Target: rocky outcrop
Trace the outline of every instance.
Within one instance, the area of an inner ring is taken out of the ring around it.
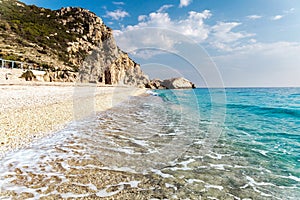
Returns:
[[[167,89],[166,87],[162,85],[162,83],[163,81],[159,79],[155,79],[151,80],[147,85],[146,83],[146,88],[153,89]]]
[[[47,82],[75,82],[77,81],[78,73],[67,71],[68,70],[62,71],[53,71],[47,70],[45,74],[43,76],[43,80]]]
[[[48,70],[43,80],[48,81],[77,81],[110,84],[117,85],[115,84],[138,86],[142,87],[149,82],[148,77],[141,70],[140,66],[136,63],[125,53],[118,48],[113,37],[113,31],[103,23],[102,19],[95,14],[85,9],[81,8],[68,7],[55,11],[34,6],[30,6],[15,0],[0,0],[0,57],[9,60],[21,61],[28,64],[31,69]]]
[[[71,22],[73,28],[69,31],[83,36],[75,42],[69,43],[68,52],[71,52],[70,61],[74,64],[81,64],[79,71],[79,81],[115,85],[129,85],[143,87],[149,82],[148,78],[141,70],[139,65],[129,58],[128,54],[121,51],[117,45],[113,37],[112,30],[105,25],[101,19],[89,11],[81,8],[72,8],[68,7],[62,9],[57,12],[57,16],[61,18],[60,22],[65,26],[70,26]],[[79,52],[84,52],[88,55],[82,62],[78,61],[73,55]],[[84,24],[80,23],[73,23],[76,22],[84,22]]]
[[[93,51],[102,46],[102,42],[108,38],[112,37],[112,30],[103,23],[102,19],[92,12],[83,8],[71,7],[66,8],[61,8],[60,10],[54,11],[56,16],[56,21],[62,26],[66,27],[66,32],[70,35],[75,36],[75,39],[68,41],[66,49],[69,63],[75,66],[81,66],[86,56],[90,56]]]
[[[196,85],[188,80],[184,78],[180,77],[178,78],[174,78],[163,80],[164,81],[157,79],[151,80],[146,86],[147,88],[154,89],[187,89],[196,88]]]
[[[98,48],[93,51],[91,55],[84,61],[82,66],[79,72],[79,80],[82,82],[91,82],[107,84],[118,85],[130,85],[135,86],[144,87],[149,81],[148,77],[143,73],[139,65],[129,58],[127,53],[122,52],[116,45],[114,40],[112,36],[111,36],[101,43]]]

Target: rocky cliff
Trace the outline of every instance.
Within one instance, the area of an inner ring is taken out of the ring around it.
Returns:
[[[124,52],[118,48],[113,37],[112,30],[103,23],[102,19],[86,9],[69,7],[54,11],[34,6],[29,6],[15,0],[0,0],[0,58],[21,61],[33,68],[38,68],[47,71],[46,81],[73,81],[78,80],[84,82],[99,82],[107,84],[121,84],[139,86],[143,86],[149,82],[148,77],[141,71],[140,66],[136,63]]]

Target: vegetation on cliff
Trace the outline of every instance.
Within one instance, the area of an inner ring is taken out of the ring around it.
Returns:
[[[129,58],[127,54],[120,50],[116,44],[113,37],[112,30],[103,23],[102,19],[86,9],[70,7],[60,9],[55,11],[30,5],[30,6],[15,0],[0,0],[0,58],[21,61],[29,63],[45,70],[52,71],[62,70],[66,71],[79,72],[79,80],[83,82],[99,82],[107,84],[122,84],[139,86],[143,86],[148,83],[148,79],[141,70],[139,65]],[[67,77],[65,81],[72,80]]]
[[[68,66],[76,70],[76,66],[69,62],[66,49],[68,46],[68,42],[75,41],[78,36],[74,33],[68,33],[67,31],[69,27],[61,25],[57,19],[56,12],[51,10],[37,7],[33,5],[29,6],[17,1],[13,0],[6,1],[2,0],[0,3],[0,35],[2,46],[6,45],[5,48],[1,48],[0,58],[24,61],[37,64],[46,67],[60,67],[53,65],[63,63],[62,67]],[[35,56],[27,56],[26,53],[29,49]],[[42,59],[46,56],[50,56],[53,60],[46,59]],[[61,62],[55,62],[55,60],[63,61]]]

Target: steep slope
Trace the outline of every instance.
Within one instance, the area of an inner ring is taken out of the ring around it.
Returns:
[[[25,62],[31,66],[54,72],[60,71],[79,72],[78,79],[83,82],[100,82],[108,84],[123,84],[139,86],[143,86],[149,82],[148,78],[142,72],[139,65],[137,64],[118,48],[113,37],[112,30],[103,23],[102,19],[86,9],[69,7],[54,11],[34,6],[29,6],[15,0],[0,0],[0,58]],[[69,73],[59,73],[61,77],[53,76],[50,80],[70,80],[62,77],[68,76]]]

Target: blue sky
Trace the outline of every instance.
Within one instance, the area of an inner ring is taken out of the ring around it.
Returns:
[[[217,87],[223,85],[227,87],[270,86],[300,86],[300,2],[296,0],[168,0],[155,1],[151,0],[136,0],[112,1],[96,0],[92,1],[76,0],[22,0],[25,3],[53,9],[69,6],[77,6],[85,8],[97,14],[109,26],[114,29],[114,34],[119,46],[133,57],[151,77],[157,77],[166,78],[172,76],[184,76],[195,82],[200,86]]]

